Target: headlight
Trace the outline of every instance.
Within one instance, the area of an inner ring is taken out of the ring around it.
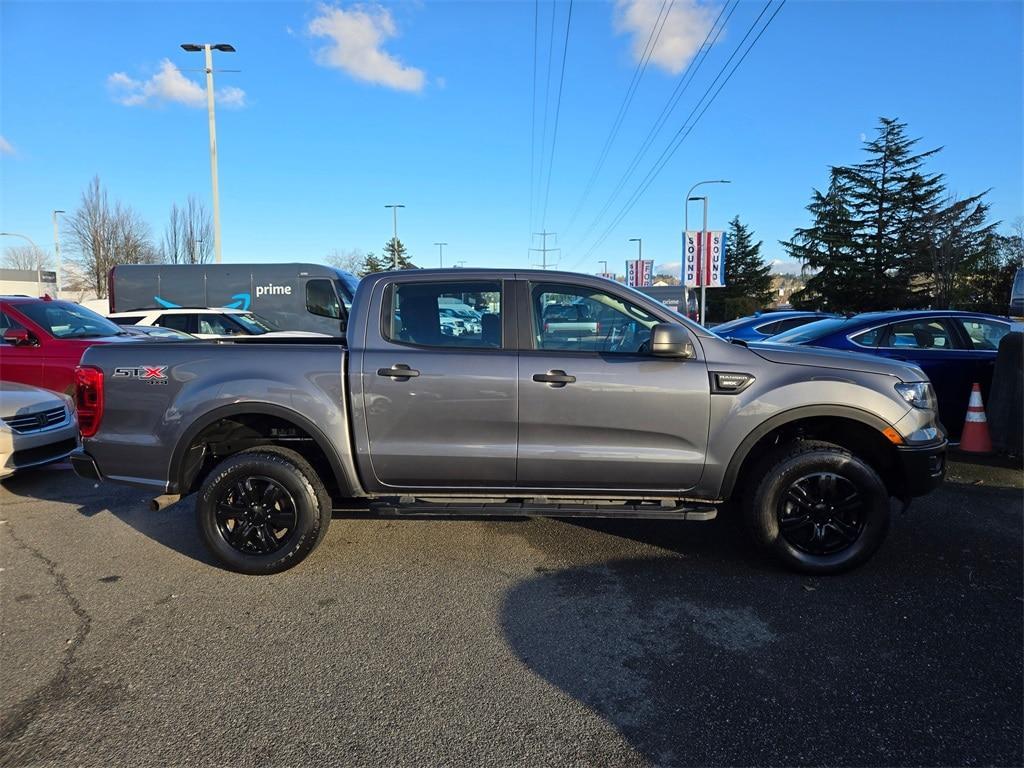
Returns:
[[[897,391],[908,403],[914,407],[924,409],[935,409],[936,405],[936,397],[931,384],[927,382],[915,382],[911,383],[901,383],[894,385]]]

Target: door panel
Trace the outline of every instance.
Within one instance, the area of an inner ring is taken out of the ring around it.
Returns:
[[[568,284],[532,284],[521,293],[529,306],[521,310],[531,321],[529,350],[521,352],[519,382],[519,450],[517,482],[520,487],[681,491],[696,486],[703,471],[707,445],[710,399],[707,369],[702,359],[659,359],[648,354],[650,329],[659,319],[608,289]],[[579,318],[570,327],[562,317],[565,307],[576,308]]]
[[[703,470],[707,443],[710,393],[706,367],[701,360],[660,360],[652,357],[523,352],[520,361],[520,421],[517,484],[526,487],[549,487],[683,490],[695,486]],[[555,370],[576,378],[574,382],[559,386],[533,380],[533,375]]]
[[[499,282],[450,282],[441,283],[409,282],[388,289],[385,300],[383,341],[364,348],[359,366],[371,468],[379,484],[395,488],[474,487],[512,487],[515,481],[517,414],[518,352],[502,348],[502,305]],[[480,329],[470,332],[443,322],[438,299],[452,297],[470,301],[482,308]]]

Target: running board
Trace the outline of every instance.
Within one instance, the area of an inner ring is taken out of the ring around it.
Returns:
[[[655,519],[698,521],[714,520],[718,510],[713,505],[662,506],[657,504],[641,503],[591,505],[523,502],[485,503],[464,502],[436,503],[417,501],[407,501],[399,500],[374,502],[368,506],[371,511],[381,515],[402,516],[537,517]]]

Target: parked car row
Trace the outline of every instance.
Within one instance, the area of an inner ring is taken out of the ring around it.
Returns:
[[[850,317],[793,312],[770,313],[750,318],[744,318],[712,328],[715,333],[725,338],[745,340],[766,340],[772,343],[821,347],[875,355],[920,366],[929,377],[937,393],[940,418],[952,439],[959,439],[973,383],[981,384],[983,398],[987,400],[1000,341],[1011,329],[1010,319],[978,313],[947,310],[863,312]],[[788,322],[799,324],[772,335],[762,335],[766,331]]]

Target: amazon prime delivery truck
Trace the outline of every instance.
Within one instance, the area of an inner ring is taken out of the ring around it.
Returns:
[[[335,336],[344,335],[349,310],[359,279],[347,272],[328,266],[300,263],[279,264],[119,265],[111,269],[108,278],[109,311],[118,312],[163,308],[207,308],[226,307],[250,310],[271,321],[283,330],[320,332]]]

